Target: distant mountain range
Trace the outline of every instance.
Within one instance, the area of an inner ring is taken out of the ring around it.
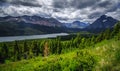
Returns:
[[[103,31],[108,28],[110,28],[110,29],[114,27],[114,25],[119,21],[111,17],[106,15],[103,15],[100,17],[95,21],[91,24],[85,28],[83,29],[90,32],[97,32],[95,33]]]
[[[22,25],[22,23],[26,23],[37,24],[47,26],[57,27],[61,27],[62,25],[62,23],[57,20],[53,18],[45,18],[38,16],[31,16],[23,15],[25,16],[12,17],[13,16],[0,17],[0,22],[9,22],[20,23],[20,21]]]
[[[55,33],[59,33],[68,32],[66,33],[72,32],[76,32],[80,31],[80,29],[72,28],[66,28],[64,25],[64,24],[53,18],[44,18],[37,16],[19,16],[17,17],[8,16],[4,17],[0,17],[0,36],[11,36],[26,35],[33,35],[46,34]]]
[[[9,22],[20,23],[21,21],[21,24],[24,23],[39,24],[40,25],[52,27],[60,27],[73,28],[81,28],[79,29],[87,27],[89,24],[88,23],[84,23],[79,21],[75,21],[71,23],[62,23],[57,20],[53,18],[45,18],[38,16],[31,16],[23,15],[25,16],[11,17],[13,16],[0,17],[0,22]]]
[[[75,21],[71,23],[65,23],[65,26],[68,28],[77,28],[82,29],[87,27],[88,25],[89,27],[89,23],[86,23],[78,21]]]
[[[23,35],[31,35],[42,34],[55,33],[68,32],[66,33],[71,32],[78,32],[83,31],[94,32],[96,33],[97,31],[97,33],[102,31],[106,29],[107,28],[111,28],[119,21],[115,19],[114,19],[111,17],[104,15],[103,15],[94,22],[92,24],[84,23],[79,21],[75,21],[71,23],[62,23],[57,20],[53,18],[45,18],[37,16],[28,16],[24,15],[26,16],[11,17],[13,16],[0,17],[0,36],[8,36]]]

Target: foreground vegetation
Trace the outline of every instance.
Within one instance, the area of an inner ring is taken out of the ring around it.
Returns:
[[[7,64],[1,64],[0,66],[0,70],[3,71],[119,71],[120,67],[120,41],[116,41],[112,39],[113,40],[104,40],[103,42],[96,44],[94,48],[92,48],[92,47],[88,49],[89,48],[87,48],[80,50],[75,49],[75,50],[68,53],[57,55],[51,55],[47,57],[37,57],[27,60],[23,60],[15,62],[5,63]]]
[[[109,29],[102,33],[97,36],[94,36],[84,37],[79,34],[78,33],[77,37],[73,38],[70,40],[68,40],[62,41],[61,38],[51,39],[41,40],[27,41],[21,42],[23,41],[18,41],[5,43],[1,43],[0,47],[0,54],[1,58],[0,62],[1,62],[0,66],[0,70],[3,71],[119,71],[120,67],[120,27],[120,23],[118,23],[114,28],[113,30],[109,30]]]

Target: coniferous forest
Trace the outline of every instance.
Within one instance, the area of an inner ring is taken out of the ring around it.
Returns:
[[[68,38],[70,35],[62,37],[43,39],[25,40],[10,42],[1,42],[0,45],[0,71],[119,71],[120,69],[120,27],[120,22],[119,22],[111,29],[107,29],[104,31],[98,34],[94,34],[90,33],[83,36],[83,34],[79,33],[73,37]]]

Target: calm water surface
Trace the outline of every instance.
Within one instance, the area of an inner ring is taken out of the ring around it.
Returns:
[[[37,35],[23,36],[12,36],[4,37],[0,37],[0,42],[8,42],[18,40],[22,40],[31,39],[35,39],[48,38],[54,38],[58,36],[65,36],[69,34],[66,33],[59,33],[55,34],[47,34],[41,35]]]

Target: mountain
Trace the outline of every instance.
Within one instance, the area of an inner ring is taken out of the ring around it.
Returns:
[[[72,32],[79,32],[80,30],[81,29],[72,28],[68,28],[64,27],[63,23],[60,22],[53,18],[44,18],[37,16],[28,16],[24,15],[26,16],[11,17],[13,16],[0,17],[0,36],[12,36],[27,35],[34,35],[45,34],[56,33],[60,33],[67,32],[65,33]]]
[[[13,16],[0,17],[0,22],[13,22],[20,23],[18,22],[26,23],[37,24],[47,26],[57,27],[55,26],[60,27],[62,26],[62,23],[61,23],[55,19],[53,18],[45,18],[38,16],[31,16],[23,15],[25,16],[11,17]]]
[[[114,26],[114,25],[119,21],[111,17],[106,15],[103,15],[100,17],[95,21],[84,29],[85,30],[89,31],[90,32],[95,32],[95,33],[103,31],[108,28],[113,28]]]
[[[82,29],[88,26],[89,24],[88,23],[84,23],[79,21],[75,21],[71,23],[65,23],[65,26],[68,28],[77,28]]]
[[[51,27],[37,24],[26,23],[18,22],[20,23],[12,22],[0,22],[0,36],[13,36],[28,35],[34,35],[47,34],[56,33],[60,33],[67,32],[64,28],[56,27]]]
[[[36,35],[43,34],[58,33],[65,32],[67,31],[63,28],[62,23],[61,23],[55,19],[53,18],[44,18],[37,16],[30,16],[24,15],[26,16],[11,17],[13,16],[0,17],[0,36],[12,36],[27,35]]]
[[[24,35],[32,35],[45,34],[66,32],[67,33],[72,32],[76,33],[74,32],[86,31],[95,33],[99,33],[99,32],[103,31],[108,28],[112,28],[118,21],[119,20],[114,19],[111,17],[104,15],[103,15],[94,22],[93,23],[89,25],[89,24],[78,21],[75,21],[71,23],[62,23],[57,20],[53,18],[45,18],[37,16],[28,16],[24,15],[26,16],[11,17],[13,16],[0,17],[0,36],[9,36]]]

